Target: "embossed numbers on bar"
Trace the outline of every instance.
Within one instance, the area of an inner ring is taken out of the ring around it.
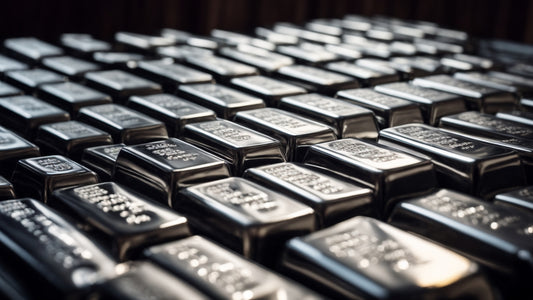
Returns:
[[[275,263],[279,254],[274,249],[280,249],[285,241],[292,237],[309,233],[315,229],[315,217],[312,209],[283,195],[238,177],[229,178],[190,187],[181,191],[179,200],[175,201],[173,206],[176,210],[185,214],[189,221],[191,228],[227,246],[249,258],[271,265]]]
[[[337,139],[332,129],[327,126],[308,119],[295,114],[278,109],[272,108],[264,108],[249,111],[239,112],[236,116],[235,120],[249,127],[264,133],[279,140],[285,148],[285,153],[287,161],[300,160],[298,148],[303,148],[316,143],[334,140]]]
[[[351,103],[362,106],[371,110],[376,114],[377,120],[381,127],[388,127],[411,123],[422,123],[423,120],[420,109],[416,104],[406,100],[381,94],[371,89],[352,89],[337,92],[337,97],[349,100]]]
[[[247,168],[285,161],[281,143],[275,139],[235,123],[223,120],[210,121],[186,125],[185,128],[185,141],[189,142],[218,155],[229,162],[232,170],[232,174],[240,176]]]
[[[150,116],[165,123],[169,136],[174,137],[180,137],[183,133],[183,129],[186,124],[191,123],[213,120],[216,119],[214,111],[170,94],[155,94],[157,95],[143,96],[131,96],[126,105],[138,111],[141,111]]]
[[[529,210],[531,212],[533,212],[533,186],[524,187],[505,193],[496,195],[493,201],[497,204],[505,204],[514,206]]]
[[[65,122],[51,123],[40,126],[37,135],[35,142],[41,149],[42,154],[48,155],[51,154],[58,154],[69,157],[76,161],[80,160],[84,149],[88,147],[108,144],[112,144],[112,137],[107,133],[91,126],[77,121],[67,121]]]
[[[431,88],[446,92],[457,94],[466,97],[467,103],[470,109],[477,110],[488,113],[492,113],[502,110],[511,109],[515,107],[517,102],[515,96],[510,93],[461,81],[448,75],[435,75],[427,77],[415,78],[412,84],[427,88]]]
[[[356,217],[306,236],[292,239],[287,245],[282,264],[291,274],[299,276],[311,286],[322,288],[333,299],[430,299],[443,297],[449,299],[494,299],[488,283],[479,272],[477,264],[455,253],[435,244],[382,222],[366,217]]]
[[[245,178],[255,181],[268,188],[278,191],[299,201],[311,207],[315,210],[318,221],[318,227],[323,227],[332,225],[349,217],[362,214],[374,214],[373,207],[373,191],[367,188],[361,187],[355,184],[334,176],[330,173],[327,174],[316,169],[292,163],[280,163],[256,168],[250,168],[245,173]]]
[[[56,122],[67,121],[70,119],[69,114],[65,111],[43,101],[31,96],[14,96],[16,97],[0,98],[0,114],[1,118],[0,123],[21,134],[28,139],[33,139],[39,126],[43,124]]]
[[[25,158],[39,156],[40,154],[39,148],[35,145],[20,137],[6,128],[0,126],[0,174],[8,178],[10,178],[18,160]]]
[[[114,145],[109,145],[86,148],[83,153],[81,163],[97,173],[101,181],[110,181],[113,173],[114,167],[118,154],[123,147],[125,147],[125,144],[112,144]]]
[[[500,190],[515,187],[524,183],[524,176],[520,159],[514,151],[471,139],[422,124],[412,124],[381,130],[380,135],[380,142],[396,144],[431,157],[436,167],[438,181],[440,186],[454,189],[487,198],[491,197]]]
[[[72,117],[75,118],[82,107],[87,106],[112,103],[111,97],[93,89],[73,82],[65,82],[63,83],[45,84],[39,87],[38,92],[37,90],[38,97],[56,106],[69,112]]]
[[[119,276],[103,284],[98,290],[100,297],[97,299],[106,300],[113,300],[117,299],[130,300],[163,299],[188,300],[206,300],[209,298],[196,289],[190,286],[187,282],[149,262],[140,262],[132,263],[127,265],[127,271]]]
[[[305,94],[305,95],[285,97],[281,100],[280,108],[315,119],[332,127],[339,138],[349,138],[347,137],[377,139],[378,135],[378,131],[377,124],[372,111],[345,101],[317,94]]]
[[[200,183],[228,177],[230,173],[225,162],[221,159],[188,143],[175,138],[171,138],[167,140],[125,147],[120,151],[116,163],[114,175],[114,180],[130,187],[151,197],[160,202],[172,206],[172,196],[181,188]]]
[[[250,76],[239,78],[235,78],[231,80],[232,85],[244,91],[255,95],[266,101],[269,106],[278,106],[281,98],[286,96],[306,93],[306,90],[298,86],[268,77],[257,75],[259,76]]]
[[[136,76],[120,70],[109,70],[107,71],[99,71],[86,73],[85,78],[88,85],[102,91],[103,92],[109,94],[118,102],[125,102],[129,96],[136,95],[144,95],[161,93],[162,89],[160,85],[156,83]]]
[[[281,67],[276,73],[284,78],[312,86],[316,89],[317,92],[330,95],[334,95],[337,91],[345,89],[356,88],[360,86],[354,78],[310,66],[297,65]]]
[[[376,200],[376,207],[379,215],[386,215],[399,199],[422,194],[432,190],[436,185],[433,163],[428,160],[423,159],[403,153],[388,147],[369,142],[356,139],[343,139],[335,141],[318,144],[310,147],[304,160],[305,163],[316,165],[335,171],[373,189]]]
[[[226,119],[233,119],[236,113],[240,111],[264,107],[265,105],[262,99],[252,96],[218,84],[196,84],[192,85],[183,85],[179,87],[178,93],[185,98],[215,111],[218,117]]]
[[[522,291],[526,289],[531,293],[531,284],[529,280],[533,273],[533,244],[532,240],[533,230],[533,221],[529,213],[513,207],[498,206],[451,190],[440,190],[433,194],[404,202],[397,206],[391,216],[390,220],[393,224],[410,231],[420,234],[445,245],[462,253],[502,275],[502,279],[497,285],[514,285]],[[508,299],[517,299],[516,295]]]
[[[465,111],[466,109],[464,101],[462,97],[457,95],[431,89],[415,86],[405,82],[399,82],[376,86],[375,89],[377,92],[405,99],[417,103],[421,110],[424,118],[424,122],[431,125],[438,125],[438,122],[442,116],[458,113]]]
[[[52,155],[23,159],[18,161],[17,165],[13,174],[12,181],[16,189],[17,195],[24,197],[32,197],[47,203],[49,195],[55,190],[61,188],[82,185],[93,184],[98,182],[98,176],[93,172],[87,168],[65,157],[58,155]]]
[[[150,200],[124,187],[112,182],[102,183],[58,190],[53,193],[54,200],[52,204],[56,207],[62,209],[70,215],[74,215],[79,223],[90,226],[99,232],[109,242],[110,252],[120,260],[132,259],[144,247],[190,235],[186,219],[177,213]]]
[[[145,255],[151,260],[163,268],[183,279],[213,299],[296,299],[309,300],[323,298],[286,278],[280,276],[220,246],[200,236],[194,236],[182,240],[152,247],[145,251]]]
[[[28,292],[32,294],[35,299],[83,299],[92,286],[108,279],[114,275],[115,263],[88,238],[51,209],[35,200],[27,198],[0,202],[0,248],[2,252],[2,261],[12,273],[20,277]]]
[[[81,108],[78,116],[78,120],[96,127],[111,134],[115,143],[133,144],[168,138],[166,126],[161,122],[145,115],[141,113],[117,104],[105,104]]]

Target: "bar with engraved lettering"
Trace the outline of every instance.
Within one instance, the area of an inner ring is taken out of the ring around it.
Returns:
[[[168,60],[162,59],[163,60],[140,61],[134,71],[140,75],[153,81],[162,84],[163,90],[169,93],[174,93],[179,85],[183,84],[206,83],[210,83],[214,80],[210,74],[178,64],[174,64],[172,60]]]
[[[306,236],[291,239],[287,244],[281,265],[288,274],[300,279],[308,285],[323,291],[332,299],[431,299],[435,298],[458,299],[495,299],[489,284],[476,263],[437,244],[374,219],[366,217],[356,217]]]
[[[420,109],[418,105],[407,100],[379,93],[369,88],[363,89],[352,89],[339,91],[336,96],[351,103],[370,109],[375,113],[377,121],[381,128],[383,128],[400,125],[408,123],[423,123],[423,118]]]
[[[130,95],[145,95],[161,93],[162,89],[161,85],[157,83],[120,70],[107,70],[105,71],[95,71],[86,73],[84,77],[87,85],[112,96],[115,101],[120,103],[124,103]]]
[[[5,73],[4,80],[8,83],[22,90],[31,95],[32,93],[36,92],[39,86],[44,84],[53,83],[58,83],[67,81],[67,78],[55,72],[44,69],[38,68],[33,69],[9,71]]]
[[[279,140],[284,148],[284,151],[287,161],[297,161],[301,160],[302,153],[304,153],[307,147],[316,143],[331,141],[337,139],[332,129],[327,126],[295,114],[274,108],[263,108],[261,109],[246,111],[237,113],[235,120],[239,123],[275,138]]]
[[[247,110],[265,107],[265,103],[262,99],[250,95],[224,86],[219,84],[194,84],[192,85],[183,85],[178,88],[178,94],[184,98],[196,103],[200,105],[213,110],[219,118],[232,120],[237,112]]]
[[[353,77],[357,79],[361,86],[367,87],[385,83],[399,81],[400,78],[398,74],[389,74],[365,68],[357,65],[351,62],[341,61],[337,62],[332,62],[327,64],[325,68],[331,71],[337,72]]]
[[[307,206],[290,198],[245,179],[238,177],[228,178],[189,187],[180,191],[180,196],[173,202],[173,208],[187,217],[192,230],[221,243],[244,256],[271,266],[275,265],[279,254],[277,250],[281,249],[283,244],[292,237],[309,233],[315,230],[316,224],[314,210]]]
[[[278,140],[233,122],[225,120],[215,120],[186,125],[184,131],[184,140],[219,156],[229,162],[232,174],[240,176],[247,168],[285,161],[282,145]]]
[[[299,299],[304,300],[323,299],[323,297],[296,283],[242,257],[200,236],[193,236],[182,240],[151,247],[145,251],[145,256],[151,261],[187,282],[207,295],[212,299],[247,299],[251,300],[268,299]]]
[[[225,58],[207,54],[205,55],[186,56],[184,62],[192,67],[211,74],[217,82],[229,82],[232,78],[246,76],[256,75],[259,71],[254,67],[244,64]]]
[[[301,83],[304,85],[311,86],[314,92],[322,93],[329,95],[333,95],[340,90],[354,88],[358,88],[359,84],[355,78],[318,68],[309,66],[299,65],[292,65],[280,68],[276,73],[276,75],[284,79]]]
[[[436,185],[434,166],[430,160],[407,154],[396,149],[370,142],[357,139],[349,138],[317,144],[310,147],[303,161],[306,164],[314,165],[329,169],[374,190],[375,208],[379,216],[386,216],[399,200],[430,192]]]
[[[376,140],[378,136],[378,126],[374,114],[371,110],[349,103],[349,102],[313,93],[296,96],[283,97],[280,103],[280,108],[289,111],[308,117],[332,127],[338,138],[346,138],[350,137],[357,138],[364,138]]]
[[[102,145],[111,144],[112,140],[111,135],[103,131],[86,124],[76,121],[67,121],[63,122],[51,123],[39,126],[35,142],[41,148],[41,153],[45,155],[58,154],[68,157],[76,161],[80,160],[84,149],[88,147]]]
[[[512,93],[501,91],[495,89],[477,85],[459,80],[447,75],[434,75],[429,77],[416,78],[413,80],[413,84],[419,86],[439,90],[445,92],[457,94],[465,97],[468,108],[473,110],[477,110],[488,113],[493,113],[502,110],[514,109],[518,101]]]
[[[125,144],[111,144],[113,145],[108,145],[92,147],[84,149],[81,160],[81,164],[87,167],[93,171],[97,173],[101,181],[109,181],[111,180],[114,168],[118,154],[123,147],[125,147]]]
[[[164,139],[168,137],[167,131],[164,123],[147,116],[141,113],[118,104],[104,104],[102,105],[90,106],[80,109],[78,116],[78,121],[86,123],[111,134],[115,143],[135,144],[145,142]]]
[[[399,204],[392,214],[390,220],[392,224],[434,240],[474,260],[488,268],[494,278],[493,282],[502,289],[504,299],[516,299],[531,293],[531,284],[527,278],[531,278],[533,271],[533,244],[530,239],[533,232],[533,222],[529,213],[513,207],[498,206],[467,195],[450,190],[442,189],[433,194],[413,199]]]
[[[76,118],[80,109],[86,106],[105,104],[113,102],[110,96],[93,89],[77,83],[71,82],[64,82],[60,83],[45,84],[40,86],[37,91],[38,97],[43,100],[68,112],[72,118]]]
[[[266,187],[284,194],[313,208],[315,211],[317,219],[317,228],[323,228],[338,223],[338,222],[357,215],[375,215],[373,200],[373,191],[348,181],[330,172],[309,166],[291,163],[280,163],[276,164],[253,168],[246,170],[244,178],[254,181]]]
[[[425,123],[433,126],[437,125],[441,117],[462,112],[466,110],[464,99],[460,96],[436,90],[415,86],[405,82],[399,82],[397,83],[392,83],[379,85],[374,88],[377,92],[404,99],[417,103],[421,110]]]
[[[166,140],[124,147],[119,153],[115,165],[113,180],[130,187],[137,191],[149,196],[158,202],[172,206],[172,200],[176,195],[179,189],[201,183],[228,177],[230,173],[226,162],[214,155],[176,138],[170,138]]]
[[[97,290],[98,299],[105,300],[113,300],[117,299],[130,300],[163,299],[188,300],[206,300],[210,298],[193,287],[184,280],[147,261],[138,261],[131,263],[119,265],[126,270],[118,276],[102,284]]]
[[[19,278],[18,282],[24,286],[23,290],[33,298],[38,299],[81,299],[86,298],[96,285],[106,281],[114,276],[115,262],[96,244],[88,238],[74,226],[53,210],[33,199],[25,198],[0,202],[0,247],[3,269],[9,273]]]
[[[60,155],[49,155],[23,159],[19,160],[13,173],[12,180],[16,192],[19,197],[31,197],[40,201],[47,203],[53,191],[60,188],[99,183],[98,175],[86,167]]]
[[[123,261],[134,258],[144,249],[152,245],[181,238],[190,235],[186,218],[180,215],[169,208],[161,205],[125,187],[112,182],[102,183],[62,189],[54,191],[50,204],[75,219],[77,223],[88,226],[97,232],[96,236],[104,238],[99,240],[116,259]]]
[[[209,109],[186,100],[182,98],[169,94],[154,94],[156,95],[140,96],[131,96],[126,105],[129,107],[142,112],[152,117],[165,123],[168,133],[170,137],[178,137],[182,136],[184,128],[186,124],[214,120],[216,119],[215,112]]]
[[[517,207],[530,211],[528,212],[533,212],[533,186],[526,186],[510,191],[506,193],[499,194],[494,197],[494,203],[500,205],[508,205]]]
[[[262,99],[270,106],[277,107],[281,98],[292,95],[305,94],[307,91],[302,87],[279,80],[263,76],[258,75],[256,76],[251,76],[231,79],[232,86],[243,91],[254,95]]]
[[[525,183],[524,171],[519,156],[515,151],[476,140],[460,135],[422,124],[410,124],[386,129],[380,131],[380,143],[401,147],[416,154],[422,154],[430,157],[435,165],[439,186],[453,189],[485,198],[489,198],[501,190],[509,189]]]
[[[0,127],[0,175],[10,178],[18,160],[26,158],[40,156],[40,150],[36,145],[19,136],[13,132],[1,126]]]
[[[38,127],[43,124],[63,121],[67,121],[71,118],[67,112],[41,100],[31,96],[22,95],[20,96],[9,97],[0,99],[0,114],[1,118],[0,123],[1,124],[31,140],[35,137]]]

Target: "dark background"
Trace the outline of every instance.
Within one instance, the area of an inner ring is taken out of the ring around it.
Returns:
[[[201,34],[208,34],[212,28],[249,32],[256,26],[267,26],[277,21],[285,21],[300,23],[313,18],[324,18],[341,17],[349,13],[365,15],[384,15],[407,19],[414,19],[432,21],[447,27],[469,31],[472,35],[484,38],[497,38],[533,44],[533,1],[489,0],[315,0],[139,0],[29,0],[9,1],[3,0],[0,4],[0,38],[19,36],[34,36],[54,42],[62,32],[79,32],[90,33],[99,38],[111,40],[114,32],[122,30],[143,33],[156,33],[158,29],[165,27],[175,28]]]

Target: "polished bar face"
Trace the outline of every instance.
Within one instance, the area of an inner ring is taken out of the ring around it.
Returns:
[[[111,135],[105,132],[86,124],[76,121],[68,121],[64,122],[52,123],[40,126],[36,136],[35,143],[40,147],[42,154],[46,155],[56,153],[70,158],[76,161],[80,160],[84,149],[88,147],[110,144],[112,143]]]
[[[117,52],[99,51],[92,54],[92,60],[100,64],[112,69],[118,68],[128,70],[135,67],[139,61],[146,59],[144,55],[138,53],[128,52]]]
[[[182,240],[152,247],[145,251],[147,258],[161,267],[183,279],[213,299],[298,299],[307,300],[324,298],[301,286],[237,255],[200,236],[194,236]]]
[[[112,259],[82,233],[53,210],[33,199],[25,198],[0,202],[0,235],[3,261],[18,274],[32,281],[25,283],[27,290],[35,297],[41,299],[76,299],[87,293],[94,285],[105,281],[113,277],[115,264]]]
[[[342,179],[340,177],[336,177],[331,173],[320,172],[319,169],[292,163],[280,163],[261,167],[247,169],[244,175],[245,178],[256,182],[270,189],[275,190],[309,206],[314,209],[318,220],[318,229],[335,224],[347,218],[362,214],[368,215],[374,214],[373,207],[373,191]]]
[[[188,300],[205,300],[209,299],[207,296],[191,286],[185,281],[153,264],[145,261],[141,261],[126,265],[127,270],[122,274],[115,278],[103,284],[98,291],[99,299],[104,300],[111,300],[115,299],[130,300],[163,299]]]
[[[18,160],[26,158],[40,156],[40,151],[38,147],[9,130],[1,126],[0,127],[0,174],[10,179]]]
[[[325,66],[328,70],[341,73],[356,78],[363,87],[373,86],[390,82],[394,82],[399,80],[399,74],[388,74],[365,68],[357,65],[351,62],[341,61],[339,62],[333,62],[329,63]]]
[[[298,44],[299,40],[299,38],[295,36],[276,32],[276,31],[262,27],[256,27],[254,32],[257,36],[266,40],[267,41],[279,46],[280,45],[293,45]]]
[[[523,288],[531,288],[528,280],[533,272],[533,262],[531,237],[533,233],[533,221],[529,212],[516,208],[497,205],[463,194],[450,190],[442,189],[433,194],[403,202],[397,206],[390,219],[392,224],[434,240],[460,252],[495,271],[507,275],[506,280],[512,280]]]
[[[101,105],[91,106],[81,108],[77,120],[93,126],[111,134],[115,143],[136,144],[155,140],[166,139],[168,136],[165,125],[160,121],[156,120],[141,113],[118,104],[105,104]]]
[[[364,89],[352,89],[339,91],[336,96],[342,99],[345,99],[351,103],[370,109],[376,114],[376,118],[380,127],[385,128],[410,123],[423,123],[423,118],[419,107],[415,103],[399,98],[386,95],[379,93],[371,89],[366,88]]]
[[[1,55],[0,53],[0,74],[4,74],[7,71],[15,70],[28,69],[28,65],[12,58],[7,56]]]
[[[216,181],[197,185],[182,190],[179,197],[173,202],[173,208],[186,216],[192,229],[223,244],[246,257],[271,265],[275,264],[279,254],[275,251],[281,249],[284,242],[292,237],[313,232],[316,226],[314,211],[309,207],[278,193],[245,179],[238,177],[232,177]]]
[[[329,95],[333,95],[340,90],[354,88],[358,88],[359,85],[355,78],[343,75],[314,67],[301,65],[293,65],[280,68],[277,72],[277,74],[284,78],[312,86],[317,92]]]
[[[259,71],[254,67],[228,59],[211,55],[194,55],[185,57],[185,62],[190,65],[203,71],[213,75],[217,81],[227,82],[233,78],[238,77],[256,75]]]
[[[115,41],[129,47],[138,49],[143,50],[151,50],[156,47],[165,46],[169,46],[175,44],[175,40],[171,37],[167,36],[154,36],[122,31],[115,33]]]
[[[236,116],[235,120],[239,123],[268,135],[279,140],[283,145],[287,161],[301,160],[298,148],[303,148],[317,143],[335,140],[336,136],[332,129],[327,126],[300,116],[296,114],[273,108],[263,108],[254,110],[239,112]]]
[[[512,82],[504,80],[503,79],[491,76],[489,74],[477,72],[458,72],[454,74],[454,78],[463,81],[487,87],[512,93],[518,93],[519,89],[515,86],[514,86]]]
[[[72,118],[76,118],[79,111],[82,107],[96,105],[112,103],[111,97],[105,94],[93,89],[77,83],[71,82],[64,82],[60,83],[45,84],[40,86],[37,92],[39,98],[51,103],[51,104],[69,112]]]
[[[5,178],[4,177],[0,175],[0,200],[4,200],[13,199],[16,197],[13,185]]]
[[[311,31],[295,25],[289,23],[279,22],[274,25],[273,30],[279,33],[292,36],[312,42],[322,44],[339,44],[341,41],[339,37],[321,33]]]
[[[157,54],[164,57],[169,57],[181,62],[183,62],[186,57],[196,55],[213,55],[213,50],[207,49],[186,45],[179,45],[175,46],[158,47],[156,50]]]
[[[87,34],[82,34],[70,33],[72,34],[65,33],[60,36],[60,43],[65,47],[73,51],[81,56],[89,54],[93,52],[102,51],[107,51],[111,50],[111,45],[108,43],[100,40],[94,39],[91,35]]]
[[[426,125],[418,124],[411,124],[387,129],[380,131],[380,142],[399,146],[429,156],[435,164],[439,185],[447,188],[451,188],[485,198],[489,198],[500,190],[515,187],[525,183],[524,171],[518,155],[512,150],[496,146]]]
[[[325,124],[333,128],[338,138],[346,138],[350,137],[357,138],[366,138],[376,140],[378,136],[378,129],[374,114],[371,110],[349,103],[349,102],[313,93],[296,96],[283,97],[280,103],[280,108],[286,110],[308,117]]]
[[[207,121],[216,119],[216,115],[212,110],[175,96],[170,94],[154,94],[156,95],[142,96],[131,96],[127,103],[127,106],[150,116],[165,123],[169,136],[174,137],[182,136],[185,124]]]
[[[515,206],[530,211],[528,212],[533,212],[533,186],[526,186],[528,187],[523,187],[509,192],[496,195],[494,199],[494,203],[499,204]]]
[[[508,73],[496,71],[491,71],[487,73],[487,75],[497,79],[512,83],[512,85],[516,86],[520,92],[530,94],[533,90],[533,80],[532,78]]]
[[[405,99],[417,103],[420,108],[424,118],[424,122],[433,126],[437,125],[441,117],[462,112],[466,110],[464,99],[457,95],[426,88],[415,86],[405,82],[397,82],[375,86],[375,91],[392,96]]]
[[[58,155],[50,155],[23,159],[19,160],[13,173],[12,182],[15,187],[17,195],[23,197],[31,197],[41,201],[47,203],[53,191],[60,188],[99,183],[98,177],[96,173],[81,165],[65,157]]]
[[[74,80],[81,80],[84,73],[92,71],[96,71],[100,69],[100,68],[97,64],[77,58],[70,56],[60,56],[56,57],[52,57],[44,58],[42,62],[43,66],[69,77]]]
[[[85,149],[82,156],[81,163],[97,173],[101,181],[109,181],[112,179],[112,175],[114,168],[115,163],[119,153],[122,148],[125,147],[125,144],[115,144],[111,145],[106,145],[102,146],[92,147]]]
[[[333,171],[358,182],[374,190],[375,198],[375,207],[379,215],[386,215],[399,199],[419,195],[432,190],[436,185],[433,163],[428,160],[413,156],[388,147],[367,141],[348,138],[314,145],[310,147],[303,161],[307,164],[316,165]]]
[[[533,126],[533,112],[522,111],[516,110],[511,111],[498,112],[495,116],[501,119],[502,119],[519,123],[530,126]]]
[[[525,139],[533,141],[533,126],[529,126],[514,122],[501,119],[493,115],[473,111],[469,111],[458,114],[445,117],[441,119],[440,127],[459,131],[464,133],[488,137],[501,137]]]
[[[255,67],[264,72],[272,72],[284,66],[291,65],[295,62],[293,59],[287,56],[272,52],[264,49],[249,45],[240,45],[236,48],[224,47],[219,50],[219,53],[224,56]]]
[[[34,139],[38,127],[43,124],[56,122],[67,121],[70,119],[69,114],[65,111],[32,96],[27,96],[23,95],[0,99],[0,115],[3,117],[0,123],[21,134],[28,139]]]
[[[416,76],[423,76],[442,73],[444,72],[443,68],[440,62],[437,58],[433,57],[417,56],[409,56],[405,57],[395,57],[390,59],[391,65],[397,65],[408,66],[416,70]]]
[[[50,83],[66,82],[66,77],[52,71],[47,70],[38,68],[33,69],[22,70],[18,70],[10,71],[6,72],[4,80],[9,83],[21,89],[30,94],[36,91],[39,85]]]
[[[186,125],[184,135],[184,140],[219,156],[229,162],[233,175],[240,176],[247,168],[285,161],[282,145],[278,140],[230,121],[222,120],[215,120]]]
[[[358,66],[386,74],[392,75],[396,74],[400,74],[400,78],[405,79],[412,77],[413,76],[405,72],[401,72],[392,67],[387,60],[371,58],[364,58],[356,60],[355,64]]]
[[[151,81],[131,74],[120,70],[108,70],[106,71],[99,71],[86,73],[84,77],[88,86],[92,87],[110,95],[115,99],[113,100],[124,103],[130,95],[145,95],[161,93],[162,89],[159,84]]]
[[[39,61],[44,57],[62,55],[63,51],[61,48],[57,47],[40,40],[33,37],[21,37],[19,38],[12,38],[4,40],[3,44],[6,49],[11,53],[17,57],[30,62],[35,63]]]
[[[306,90],[298,86],[285,82],[264,76],[256,75],[258,76],[251,76],[231,79],[231,84],[237,88],[261,98],[270,106],[278,107],[281,98],[292,95],[305,94]]]
[[[177,87],[182,84],[209,83],[214,79],[211,75],[182,65],[172,63],[172,61],[168,61],[163,59],[164,60],[144,61],[140,61],[135,71],[141,75],[154,81],[162,84],[164,90],[170,93],[175,92]]]
[[[488,113],[491,113],[507,109],[511,109],[515,107],[517,102],[515,97],[512,93],[499,91],[495,89],[477,85],[459,80],[447,75],[434,75],[429,77],[416,78],[413,80],[413,84],[422,87],[435,89],[446,92],[457,94],[466,97],[467,105],[470,109],[477,110]]]
[[[494,299],[488,284],[480,273],[476,263],[443,247],[374,219],[366,217],[356,217],[303,237],[294,238],[287,245],[283,259],[282,266],[290,272],[300,276],[312,286],[320,286],[333,299],[423,299],[442,298]]]
[[[190,235],[186,218],[173,211],[154,202],[150,199],[142,196],[127,188],[112,182],[95,184],[58,190],[54,191],[51,204],[71,216],[76,217],[76,222],[89,226],[105,237],[108,242],[108,251],[121,261],[132,259],[146,247],[164,242],[181,238]]]
[[[165,140],[131,146],[122,148],[118,155],[115,166],[113,180],[130,187],[137,191],[147,195],[161,203],[171,206],[173,195],[177,194],[178,189],[200,183],[224,178],[230,175],[228,168],[224,160],[181,140],[172,138]]]
[[[318,65],[337,60],[339,59],[339,56],[332,52],[326,50],[324,46],[312,43],[303,42],[297,45],[282,45],[277,47],[277,51],[282,54],[290,57],[296,60],[297,62],[309,65]]]
[[[22,94],[22,91],[19,89],[9,84],[0,81],[0,97],[6,97],[20,95]]]
[[[265,102],[261,99],[218,84],[195,84],[193,85],[184,85],[179,87],[178,94],[187,99],[207,108],[209,108],[216,112],[217,116],[224,119],[233,119],[237,112],[247,110],[265,107]]]

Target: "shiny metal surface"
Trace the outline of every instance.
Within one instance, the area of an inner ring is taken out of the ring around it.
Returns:
[[[112,175],[117,157],[119,152],[122,148],[126,146],[125,144],[111,144],[113,145],[108,145],[92,147],[85,149],[82,155],[81,163],[97,173],[101,181],[111,181]]]
[[[314,231],[316,226],[315,216],[313,209],[290,198],[245,179],[238,177],[232,177],[198,185],[182,190],[172,205],[179,212],[184,214],[189,221],[192,230],[213,239],[245,256],[272,266],[278,259],[274,252],[279,252],[285,241],[292,237]]]
[[[80,108],[87,106],[112,103],[111,97],[105,94],[93,89],[77,83],[71,82],[65,82],[61,83],[46,84],[39,86],[37,93],[38,97],[58,107],[67,111],[74,120],[76,118]]]
[[[2,176],[0,176],[0,200],[4,200],[13,199],[16,197],[13,185],[5,178]]]
[[[160,83],[165,91],[170,93],[174,93],[179,85],[184,84],[205,83],[209,83],[213,81],[213,79],[211,75],[183,65],[173,63],[172,60],[160,59],[162,60],[140,61],[134,71],[144,77]]]
[[[312,86],[317,92],[326,94],[327,95],[333,95],[340,90],[359,87],[359,85],[355,78],[322,69],[316,67],[301,65],[293,65],[280,68],[276,73],[276,74],[286,79]]]
[[[272,72],[283,66],[290,65],[294,63],[293,59],[287,56],[272,52],[266,49],[245,45],[240,45],[236,48],[224,47],[219,49],[219,53],[224,56],[253,66],[265,72]]]
[[[55,56],[63,54],[63,50],[60,48],[53,45],[32,37],[22,37],[18,38],[13,38],[4,40],[3,44],[5,48],[18,58],[28,61],[33,62],[31,63],[37,62],[43,58],[49,56]]]
[[[119,103],[124,103],[130,95],[144,95],[161,93],[162,89],[160,84],[154,82],[120,70],[108,70],[104,71],[87,72],[84,77],[87,85],[108,94],[112,96],[115,101]]]
[[[206,55],[196,55],[185,57],[185,62],[190,65],[203,71],[212,74],[214,78],[218,81],[228,82],[231,78],[245,76],[256,75],[259,71],[254,67],[225,58],[204,54]]]
[[[337,62],[333,62],[329,63],[325,66],[328,70],[342,73],[349,76],[355,77],[363,87],[373,86],[390,82],[394,82],[399,80],[399,74],[390,74],[384,73],[374,70],[369,69],[359,66],[352,62],[342,61]]]
[[[24,139],[13,132],[1,126],[0,127],[0,174],[8,178],[10,178],[18,160],[25,158],[39,156],[40,154],[39,148],[35,145]]]
[[[231,79],[231,84],[237,88],[261,98],[266,101],[269,106],[277,107],[281,98],[288,96],[302,94],[306,93],[306,90],[298,86],[282,81],[265,76],[258,75]]]
[[[499,194],[494,197],[494,203],[496,204],[509,205],[521,208],[530,211],[528,212],[533,212],[533,186],[528,186],[520,188],[505,193]]]

